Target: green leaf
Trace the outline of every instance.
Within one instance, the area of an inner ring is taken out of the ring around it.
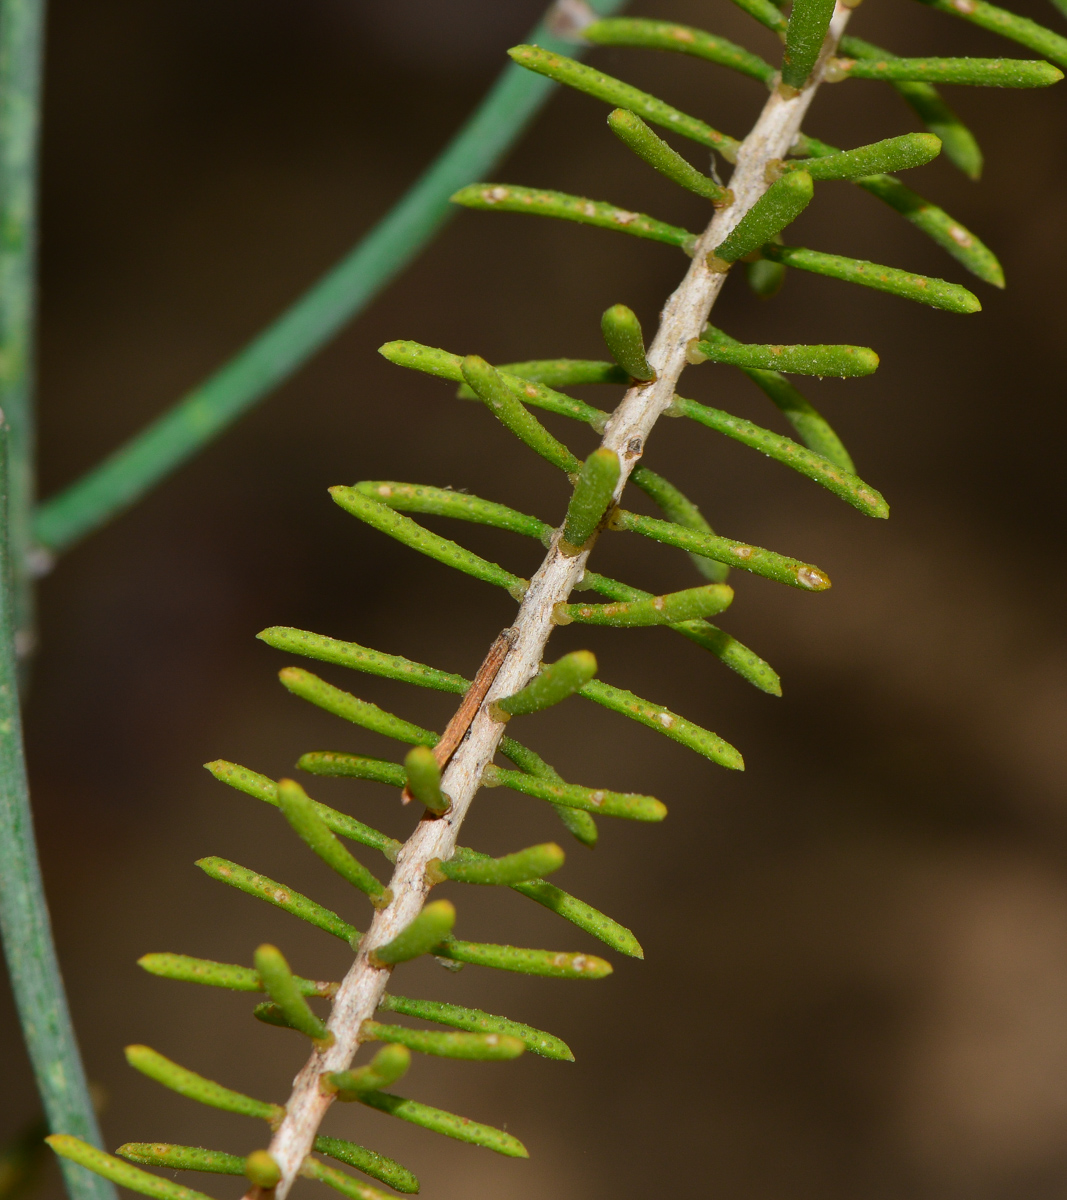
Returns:
[[[351,1200],[391,1200],[389,1194],[350,1176],[308,1155],[301,1164],[300,1173],[307,1178],[327,1184],[340,1192]]]
[[[733,601],[733,589],[724,585],[710,584],[704,586],[653,597],[647,600],[617,602],[606,604],[587,604],[559,603],[553,607],[553,619],[556,624],[568,624],[574,621],[586,624],[604,625],[619,628],[641,627],[676,624],[685,621],[700,619],[723,611]]]
[[[797,217],[811,201],[814,193],[812,177],[801,168],[790,172],[772,184],[742,217],[725,240],[716,247],[708,258],[708,265],[714,269],[720,269],[757,250],[777,235]]]
[[[393,965],[416,958],[433,950],[448,936],[454,924],[456,915],[454,906],[447,900],[429,902],[407,927],[392,940],[371,950],[370,958],[377,965]]]
[[[805,86],[817,61],[829,28],[835,5],[835,0],[794,0],[787,26],[781,78],[783,84],[798,90]]]
[[[192,1170],[231,1175],[245,1175],[245,1158],[241,1156],[189,1146],[160,1143],[131,1143],[124,1143],[116,1149],[115,1154],[137,1164],[175,1170]]]
[[[381,851],[390,861],[394,861],[401,846],[400,842],[328,806],[315,801],[315,809],[331,831],[358,843]],[[244,793],[278,808],[277,785],[275,781],[240,765],[224,760],[216,760],[204,765],[216,779]]]
[[[498,747],[500,753],[511,760],[521,771],[551,782],[563,783],[562,779],[556,771],[533,751],[510,738],[505,736],[500,741]],[[598,831],[595,821],[589,813],[583,810],[563,805],[553,805],[556,813],[567,830],[582,844],[590,848],[595,847],[598,839]]]
[[[211,1200],[202,1193],[148,1173],[98,1149],[73,1136],[55,1133],[45,1139],[56,1153],[124,1187],[159,1200]]]
[[[391,1158],[347,1140],[330,1137],[317,1136],[314,1143],[314,1150],[352,1166],[401,1192],[410,1194],[419,1192],[419,1182],[413,1173]]]
[[[850,474],[855,474],[854,463],[840,439],[828,423],[785,376],[776,371],[742,368],[744,372],[768,397],[783,414],[809,449]],[[721,330],[709,325],[704,330],[704,339],[724,345],[742,345]],[[682,525],[687,523],[668,512],[668,518]],[[680,401],[679,407],[692,402]]]
[[[322,751],[305,753],[296,763],[299,769],[321,776],[370,779],[390,786],[402,788],[408,783],[408,773],[403,765],[369,757],[339,752]]]
[[[465,1032],[446,1033],[414,1029],[404,1026],[385,1024],[371,1020],[363,1020],[360,1029],[360,1038],[364,1041],[385,1041],[418,1053],[461,1059],[483,1061],[501,1061],[514,1059],[525,1051],[525,1043],[517,1037],[495,1033]]]
[[[530,360],[499,365],[497,369],[505,377],[518,377],[518,382],[527,381],[544,384],[552,388],[600,383],[630,384],[629,376],[618,364],[594,360],[560,359]],[[464,383],[457,392],[458,398],[475,399],[475,394]],[[603,422],[608,414],[585,405],[593,414],[600,414],[594,419]],[[563,396],[562,400],[569,401],[573,398]]]
[[[935,88],[929,84],[896,82],[892,86],[920,118],[931,132],[941,139],[945,156],[955,165],[972,179],[980,178],[983,162],[982,152],[974,136],[942,98]],[[880,58],[893,56],[880,47],[851,36],[842,37],[839,47],[840,52],[854,58]]]
[[[829,81],[849,78],[1013,88],[1034,88],[1048,86],[1063,79],[1063,72],[1043,61],[1037,60],[964,58],[902,58],[889,57],[880,59],[862,59],[840,58],[833,60],[828,71]]]
[[[647,360],[643,335],[640,323],[635,313],[625,305],[617,304],[606,310],[602,316],[601,327],[606,344],[616,362],[636,381],[649,382],[655,379],[656,373]]]
[[[257,1187],[264,1190],[271,1190],[277,1185],[281,1178],[281,1171],[275,1159],[265,1150],[256,1150],[248,1155],[244,1164],[244,1175]]]
[[[469,208],[521,213],[556,218],[616,231],[679,247],[689,254],[696,242],[696,234],[641,213],[621,208],[610,203],[550,190],[492,183],[476,183],[457,191],[451,199],[455,203]]]
[[[470,942],[449,938],[434,948],[433,953],[438,957],[462,963],[551,978],[599,980],[612,973],[613,969],[610,963],[594,955],[522,948],[508,945]]]
[[[282,1012],[291,1026],[307,1036],[320,1048],[327,1048],[335,1039],[324,1022],[314,1014],[308,1005],[284,957],[277,948],[269,944],[262,944],[257,949],[254,956],[255,965],[265,990],[273,1002]]]
[[[509,55],[518,65],[583,92],[616,107],[626,108],[649,122],[670,130],[719,152],[730,162],[734,162],[740,145],[738,141],[656,98],[604,73],[583,65],[572,59],[537,46],[520,45],[508,50]]]
[[[597,666],[595,656],[590,651],[575,651],[564,656],[552,664],[543,666],[539,673],[522,690],[495,702],[492,708],[510,716],[527,715],[554,706],[581,689],[596,673]]]
[[[274,1126],[285,1117],[285,1106],[257,1100],[223,1086],[179,1065],[145,1045],[130,1045],[124,1050],[128,1064],[155,1081],[189,1099],[223,1111],[264,1120]]]
[[[389,1045],[378,1051],[371,1062],[357,1069],[325,1074],[324,1079],[325,1086],[336,1092],[340,1101],[353,1100],[358,1092],[379,1090],[392,1084],[405,1075],[410,1066],[411,1058],[410,1048],[405,1045]],[[369,1035],[364,1035],[361,1027],[360,1040],[364,1041],[375,1040]]]
[[[358,1099],[364,1104],[427,1129],[464,1142],[481,1146],[507,1156],[526,1158],[528,1153],[522,1143],[506,1132],[415,1101],[382,1092],[367,1092],[359,1095]]]
[[[714,537],[685,529],[670,522],[642,516],[619,508],[613,525],[616,529],[634,532],[675,547],[703,554],[762,576],[803,590],[824,591],[830,587],[830,580],[819,568],[761,548],[719,537]],[[588,686],[582,693],[589,694]]]
[[[591,906],[553,885],[542,880],[510,885],[512,889],[532,899],[587,932],[618,952],[636,958],[644,958],[643,949],[634,934],[628,929]]]
[[[137,959],[138,965],[151,974],[164,978],[245,992],[257,992],[265,990],[258,970],[237,965],[170,953],[148,953]],[[333,997],[339,984],[294,977],[295,987],[304,995]]]
[[[785,34],[787,27],[787,22],[779,7],[770,0],[732,0],[737,6],[768,28],[775,32]]]
[[[344,879],[369,897],[376,908],[384,908],[392,901],[392,893],[363,866],[339,841],[316,810],[313,802],[299,785],[291,780],[283,779],[278,781],[279,807],[294,831],[322,860]]]
[[[660,705],[645,700],[626,690],[614,687],[599,680],[593,680],[582,689],[583,696],[668,736],[700,754],[725,767],[738,770],[744,770],[743,758],[736,749],[719,736]]]
[[[981,0],[920,0],[920,2],[940,11],[963,19],[971,23],[1028,47],[1062,67],[1067,67],[1067,39],[1026,18]]]
[[[450,541],[428,531],[410,519],[350,487],[337,486],[329,489],[334,501],[346,511],[373,527],[412,548],[444,564],[509,591],[513,598],[521,599],[529,583]]]
[[[871,288],[947,311],[959,313],[973,313],[981,310],[981,303],[975,295],[965,288],[937,278],[920,275],[862,260],[828,254],[799,247],[789,247],[769,243],[761,249],[764,256],[788,266]]]
[[[630,481],[647,494],[663,512],[667,519],[683,526],[713,535],[714,531],[695,504],[670,482],[643,465],[639,465],[631,472]],[[712,583],[725,583],[729,573],[729,567],[698,555],[692,555],[691,559],[698,572]],[[651,599],[651,594],[643,593],[633,599]],[[671,415],[670,408],[665,415]]]
[[[196,864],[210,877],[263,900],[351,944],[360,938],[359,931],[335,913],[283,884],[222,858],[211,857],[197,860]]]
[[[781,163],[781,170],[805,170],[815,181],[838,180],[852,180],[874,174],[917,167],[932,161],[941,152],[941,140],[930,133],[913,133],[886,139],[850,150],[813,158],[807,158]]]
[[[596,21],[581,30],[583,40],[601,45],[626,45],[681,52],[730,68],[769,85],[775,74],[775,68],[750,51],[726,39],[699,29],[666,21],[637,18],[609,18]]]
[[[710,361],[747,368],[774,369],[805,375],[846,377],[862,377],[873,373],[879,365],[878,355],[869,348],[847,345],[755,345],[736,343],[730,344],[694,339],[690,342],[687,356],[692,363]]]
[[[487,525],[539,539],[546,545],[554,531],[549,524],[503,505],[464,492],[418,484],[411,484],[392,481],[363,481],[355,485],[358,490],[395,510],[435,515]],[[446,690],[463,692],[467,689],[450,686]],[[580,463],[575,459],[574,470],[579,469]],[[421,682],[409,677],[406,682]],[[340,665],[357,665],[343,661]],[[450,676],[449,680],[457,680],[459,676]]]
[[[498,858],[458,850],[450,860],[433,859],[427,867],[427,876],[434,884],[446,880],[481,885],[508,886],[541,878],[559,869],[565,860],[564,851],[555,843],[550,842],[529,847],[523,850]]]
[[[546,1058],[562,1061],[573,1061],[573,1054],[562,1040],[542,1030],[476,1009],[435,1001],[414,999],[383,992],[379,1005],[379,1010],[396,1013],[472,1032],[493,1033],[516,1037],[533,1053]]]
[[[722,411],[676,396],[672,404],[676,412],[761,452],[816,482],[868,516],[888,518],[888,506],[881,494],[855,475],[822,456],[811,451],[788,438]]]
[[[439,670],[411,660],[291,627],[271,627],[260,632],[257,637],[276,649],[360,670],[371,674],[462,695],[470,684],[460,676]],[[398,489],[414,486],[400,484],[368,483],[355,485],[361,490],[381,495],[381,488],[387,486]],[[461,493],[445,493],[470,499]],[[435,492],[443,489],[429,489]]]
[[[432,750],[424,746],[416,746],[407,755],[404,763],[407,787],[412,797],[436,815],[442,815],[451,809],[451,800],[440,790],[441,772]]]
[[[670,628],[713,654],[726,665],[762,691],[781,696],[780,677],[764,660],[730,635],[705,620],[677,624]],[[652,594],[586,570],[582,587],[593,590],[614,600],[650,599]]]
[[[560,548],[565,553],[578,554],[592,537],[610,505],[620,477],[621,469],[617,452],[602,446],[589,455],[582,467],[568,506]]]
[[[730,203],[732,193],[707,175],[699,171],[655,133],[640,117],[626,109],[617,108],[608,116],[608,125],[618,138],[644,161],[673,182],[719,205]]]
[[[515,396],[501,377],[489,363],[479,356],[471,355],[464,358],[461,368],[467,384],[506,428],[537,453],[555,466],[568,473],[577,472],[581,462],[547,430]]]
[[[290,667],[282,670],[278,676],[287,690],[332,714],[379,734],[410,744],[435,745],[440,736],[402,719],[327,683],[313,674],[300,668]]]
[[[666,815],[666,807],[654,797],[589,788],[537,778],[520,771],[512,771],[496,767],[491,764],[484,769],[482,783],[486,787],[505,786],[530,796],[558,804],[582,809],[599,815],[644,821],[661,821]],[[587,683],[580,694],[587,695]]]
[[[746,279],[751,289],[756,295],[765,300],[773,298],[781,289],[784,284],[787,272],[784,266],[761,258],[745,264]]]

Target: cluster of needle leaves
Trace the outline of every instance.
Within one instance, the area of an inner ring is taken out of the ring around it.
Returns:
[[[1030,88],[1058,81],[1067,62],[1067,38],[982,0],[919,0],[1021,44],[1041,59],[907,58],[847,35],[828,61],[821,61],[835,0],[794,0],[788,16],[770,0],[734,0],[751,16],[782,36],[785,51],[778,67],[710,32],[664,21],[622,18],[591,20],[580,32],[587,44],[643,47],[696,56],[794,96],[818,69],[825,81],[883,80],[895,88],[926,129],[843,151],[804,133],[786,158],[767,164],[766,190],[706,260],[714,272],[743,261],[750,285],[764,297],[776,292],[789,268],[820,274],[956,313],[976,312],[979,299],[958,283],[787,243],[781,234],[827,182],[844,181],[877,196],[985,284],[1004,286],[1000,264],[974,233],[896,178],[942,153],[971,178],[982,169],[978,143],[936,90],[941,83]],[[380,352],[392,362],[459,384],[459,397],[482,403],[518,439],[568,476],[574,486],[558,543],[566,555],[588,548],[604,528],[632,532],[689,552],[703,583],[659,597],[588,570],[580,584],[602,601],[556,604],[555,623],[666,627],[699,645],[764,692],[779,693],[778,675],[760,657],[710,621],[733,601],[726,575],[732,566],[810,592],[830,586],[818,566],[714,533],[697,508],[675,485],[642,464],[629,478],[662,509],[662,520],[639,515],[613,503],[621,466],[616,452],[602,447],[581,462],[530,410],[543,409],[604,431],[610,414],[561,390],[594,383],[635,388],[656,379],[633,310],[619,303],[602,315],[609,360],[559,359],[499,364],[408,341],[389,342]],[[860,478],[840,438],[787,376],[865,376],[879,365],[874,350],[850,345],[744,345],[710,324],[688,347],[688,360],[743,370],[792,426],[794,438],[676,395],[670,412],[730,437],[806,476],[870,517],[887,516],[884,498]],[[378,1010],[425,1024],[365,1020],[358,1040],[382,1045],[363,1066],[326,1075],[322,1084],[339,1100],[361,1103],[433,1131],[513,1157],[528,1153],[514,1135],[388,1091],[408,1070],[413,1053],[498,1061],[527,1052],[565,1061],[573,1056],[561,1039],[517,1021],[452,1004],[385,993]],[[526,44],[509,51],[519,65],[610,105],[609,127],[645,164],[720,208],[734,201],[713,167],[705,174],[653,130],[653,124],[733,163],[742,143],[650,94],[560,54]],[[426,555],[523,598],[529,582],[422,526],[409,514],[453,517],[552,542],[557,525],[462,491],[394,481],[368,481],[331,490],[343,510]],[[450,811],[441,777],[454,743],[290,665],[280,677],[289,692],[351,723],[413,747],[400,762],[337,751],[307,752],[296,765],[310,775],[369,779],[401,789],[430,815]],[[277,809],[311,850],[381,910],[393,894],[347,847],[352,842],[395,862],[402,845],[345,813],[315,801],[292,779],[274,780],[230,761],[207,764],[217,780]],[[339,984],[295,975],[279,948],[262,944],[246,966],[157,952],[139,960],[146,971],[170,979],[264,995],[251,1011],[260,1021],[298,1031],[320,1049],[335,1036],[308,999],[333,997]],[[526,688],[495,703],[493,717],[509,721],[578,695],[646,725],[727,768],[741,768],[741,755],[722,738],[679,715],[598,678],[594,655],[580,650],[544,667]],[[546,880],[565,859],[560,846],[548,841],[497,859],[465,847],[427,867],[426,881],[511,887],[623,955],[642,956],[632,932]],[[465,941],[454,935],[455,907],[433,900],[391,941],[372,952],[375,966],[393,967],[418,956],[563,979],[599,979],[611,972],[599,956]],[[172,1144],[128,1143],[109,1156],[69,1136],[49,1138],[55,1151],[131,1189],[165,1200],[196,1200],[202,1195],[142,1169],[143,1165],[245,1176],[260,1193],[280,1182],[279,1166],[266,1149],[245,1155]],[[597,840],[596,816],[659,822],[667,811],[657,798],[567,783],[532,750],[507,735],[498,747],[511,766],[488,765],[482,780],[548,802],[573,838],[591,847]],[[692,255],[697,234],[609,202],[507,184],[477,182],[455,194],[455,202],[472,208],[555,217],[665,243]],[[464,696],[472,681],[451,672],[318,634],[279,626],[259,635],[279,651]],[[347,918],[235,861],[207,857],[196,864],[213,879],[265,901],[355,948],[362,935]],[[286,1108],[237,1093],[144,1046],[130,1046],[130,1065],[191,1100],[279,1125]],[[418,1181],[403,1165],[353,1142],[318,1136],[314,1151],[404,1193],[418,1191]],[[309,1154],[300,1171],[358,1200],[377,1200],[387,1193]]]

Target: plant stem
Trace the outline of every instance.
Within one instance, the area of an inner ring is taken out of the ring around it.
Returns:
[[[35,438],[33,401],[35,300],[37,164],[45,8],[44,0],[0,0],[0,404],[10,428],[10,489],[8,503],[17,650],[22,658],[33,644],[33,593],[26,555],[32,543]]]
[[[347,1069],[358,1047],[361,1021],[372,1018],[388,980],[389,969],[373,964],[371,952],[396,936],[419,914],[429,891],[425,870],[432,859],[448,860],[453,852],[461,825],[505,728],[489,714],[493,701],[517,692],[537,673],[552,629],[553,606],[566,600],[584,572],[588,550],[570,557],[560,551],[561,530],[557,530],[544,562],[532,580],[509,635],[511,646],[464,740],[444,771],[441,783],[453,806],[442,818],[424,817],[399,853],[392,881],[393,902],[377,913],[336,996],[328,1025],[336,1041],[329,1049],[314,1052],[294,1082],[285,1117],[271,1141],[270,1152],[283,1172],[275,1197],[283,1200],[312,1146],[320,1121],[334,1098],[319,1086],[323,1073]],[[705,257],[720,244],[766,189],[765,168],[769,160],[784,157],[799,131],[802,120],[820,83],[824,66],[845,29],[851,10],[839,3],[814,73],[803,89],[789,96],[773,91],[753,129],[740,148],[730,186],[736,200],[716,214],[698,241],[688,273],[663,309],[661,324],[646,356],[656,372],[655,381],[630,388],[610,419],[601,446],[618,454],[622,472],[614,496],[617,501],[657,419],[670,406],[678,379],[687,364],[686,351],[689,340],[699,336],[727,276],[708,267]]]
[[[276,320],[205,381],[91,471],[38,508],[34,529],[38,542],[50,551],[62,552],[124,510],[192,456],[303,365],[374,298],[421,250],[454,211],[448,200],[455,191],[487,173],[511,147],[555,88],[549,80],[509,63],[478,108],[448,146],[389,213],[348,254]],[[556,7],[555,3],[530,37],[541,45],[574,55],[582,49],[552,36],[547,25]],[[595,0],[594,7],[603,16],[619,10],[626,0]]]
[[[0,928],[16,1004],[51,1132],[71,1134],[100,1146],[100,1136],[73,1030],[51,934],[50,923],[36,852],[23,748],[15,647],[13,584],[15,574],[7,541],[6,502],[10,493],[7,459],[10,436],[5,425],[0,426]],[[63,1159],[61,1165],[71,1200],[116,1200],[116,1191],[107,1180]]]

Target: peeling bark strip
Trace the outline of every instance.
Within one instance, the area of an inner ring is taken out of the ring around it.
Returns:
[[[275,1191],[277,1200],[285,1198],[313,1144],[318,1128],[334,1097],[319,1085],[323,1073],[347,1070],[360,1043],[360,1025],[375,1014],[391,972],[372,963],[371,950],[392,940],[419,914],[429,890],[425,870],[431,859],[447,860],[453,855],[460,826],[497,748],[504,726],[488,716],[488,704],[519,691],[537,672],[553,626],[553,607],[566,601],[584,572],[588,549],[570,557],[560,552],[558,530],[543,564],[530,583],[512,629],[498,638],[449,728],[458,740],[441,783],[453,807],[442,817],[422,820],[400,852],[390,886],[395,899],[376,914],[335,1000],[327,1026],[335,1038],[332,1047],[313,1053],[296,1079],[284,1119],[271,1141],[270,1152],[283,1173]],[[687,364],[686,345],[701,334],[726,276],[708,268],[704,257],[721,244],[767,188],[765,173],[768,162],[786,157],[851,12],[838,3],[820,58],[807,85],[793,96],[773,91],[752,131],[740,146],[730,186],[735,202],[719,211],[697,241],[687,275],[663,308],[660,326],[646,356],[657,376],[653,382],[629,389],[610,419],[601,446],[618,454],[622,471],[613,497],[617,501],[640,454],[627,454],[629,445],[644,446],[656,421],[671,404],[678,379]],[[480,681],[485,690],[475,702]]]

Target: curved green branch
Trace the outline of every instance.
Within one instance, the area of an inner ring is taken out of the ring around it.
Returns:
[[[34,529],[37,540],[52,552],[65,550],[127,508],[296,371],[358,313],[421,251],[451,213],[449,196],[486,173],[514,143],[554,89],[552,81],[510,64],[454,139],[395,207],[337,264],[284,313],[208,379],[88,473],[38,508]],[[574,54],[579,49],[553,36],[543,21],[530,36],[541,46]],[[593,7],[603,16],[621,9],[625,0],[595,0]]]

